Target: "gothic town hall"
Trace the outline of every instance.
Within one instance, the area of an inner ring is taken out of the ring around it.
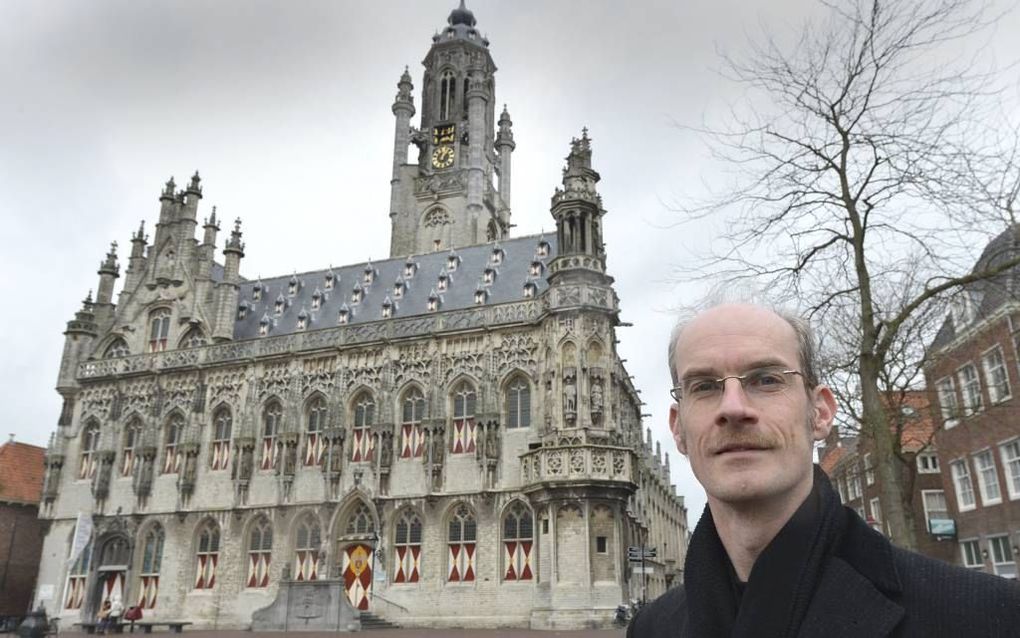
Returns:
[[[427,49],[418,100],[407,70],[396,85],[390,259],[254,280],[241,275],[246,249],[239,220],[229,225],[221,253],[216,250],[221,220],[200,210],[204,188],[198,173],[180,185],[171,179],[159,193],[158,222],[133,234],[122,275],[115,245],[100,264],[98,286],[68,323],[57,388],[64,405],[46,460],[42,517],[48,522],[38,588],[51,594],[41,602],[66,625],[90,618],[111,597],[143,607],[145,620],[175,619],[203,627],[248,627],[295,585],[319,584],[355,609],[406,626],[504,626],[566,628],[606,624],[620,602],[657,595],[680,578],[686,546],[686,509],[671,485],[668,465],[641,425],[641,401],[617,353],[618,300],[607,273],[602,205],[589,134],[571,140],[561,183],[550,198],[555,234],[511,237],[512,123],[506,108],[496,114],[495,64],[473,14],[461,3]],[[645,564],[627,562],[629,545],[657,548]],[[418,161],[406,160],[413,144]]]

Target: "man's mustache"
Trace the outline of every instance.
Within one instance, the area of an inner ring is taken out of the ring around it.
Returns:
[[[771,449],[777,447],[778,442],[771,436],[761,433],[748,432],[735,435],[731,435],[722,440],[715,443],[711,449],[712,454],[719,454],[730,451],[748,449]]]

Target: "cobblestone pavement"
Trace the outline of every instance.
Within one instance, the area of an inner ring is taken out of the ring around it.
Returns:
[[[615,630],[540,631],[520,629],[386,629],[366,631],[355,634],[365,638],[555,638],[622,638],[625,633],[623,629]],[[295,638],[337,638],[339,634],[331,632],[263,632],[235,631],[185,631],[180,635],[187,638],[281,638],[286,635]],[[59,635],[69,638],[85,637],[84,633],[61,631]],[[175,634],[164,632],[153,632],[167,638]],[[145,634],[135,633],[139,637]]]

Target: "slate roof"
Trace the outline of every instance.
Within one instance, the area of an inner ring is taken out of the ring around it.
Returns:
[[[234,340],[258,338],[260,322],[267,317],[270,327],[267,336],[278,336],[298,332],[299,315],[305,311],[309,322],[305,330],[336,327],[341,307],[348,308],[350,325],[384,319],[382,307],[387,298],[393,305],[392,318],[429,314],[428,299],[433,292],[440,297],[439,312],[475,307],[475,292],[481,286],[487,293],[485,306],[525,300],[525,282],[534,283],[536,296],[549,286],[546,280],[547,266],[556,254],[556,237],[542,234],[519,237],[496,242],[375,262],[368,262],[302,273],[243,281],[240,286],[239,305],[245,308],[244,318],[235,313]],[[415,264],[415,275],[408,279],[404,278],[405,266],[409,260]],[[439,291],[438,280],[442,273],[449,277],[447,291]],[[494,271],[494,281],[487,285],[483,283],[484,273],[490,266]],[[395,288],[398,277],[406,284],[402,297],[397,299]],[[503,256],[498,266],[491,261],[495,248],[502,250]],[[326,277],[331,271],[335,278],[333,290],[326,290]],[[541,275],[533,276],[530,269],[535,261],[541,262]],[[313,311],[313,297],[317,292],[322,296],[320,308]],[[541,242],[548,244],[546,257],[536,256]],[[352,302],[352,296],[356,288],[363,292],[361,302]],[[364,283],[366,268],[373,274],[370,286]],[[452,256],[458,262],[455,270],[449,270],[448,263]],[[261,299],[254,300],[253,290],[261,285]],[[283,300],[283,313],[276,314],[276,302]],[[298,283],[295,295],[289,294],[291,281]]]
[[[45,448],[9,441],[0,446],[0,502],[9,502],[29,504],[40,503],[45,471],[44,462]]]
[[[978,319],[989,316],[1010,300],[1015,299],[1020,291],[1020,267],[1013,267],[989,279],[972,283],[965,288],[975,306],[975,315]],[[988,244],[975,264],[972,272],[979,272],[993,268],[1020,256],[1020,224],[1015,224],[998,235]],[[937,350],[955,339],[957,331],[952,318],[947,316],[931,345],[931,350]]]

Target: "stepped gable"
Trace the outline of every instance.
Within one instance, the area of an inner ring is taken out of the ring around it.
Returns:
[[[534,282],[536,297],[548,287],[544,269],[557,255],[556,235],[537,234],[443,251],[437,251],[410,257],[416,265],[415,275],[409,279],[403,275],[408,258],[394,258],[376,262],[371,261],[309,272],[243,281],[240,286],[239,304],[246,304],[246,312],[235,320],[233,339],[238,340],[258,338],[260,321],[267,316],[273,321],[272,327],[266,336],[278,336],[298,332],[298,317],[304,310],[311,319],[305,330],[337,327],[339,310],[346,304],[350,312],[349,325],[383,320],[383,304],[388,298],[394,305],[391,318],[402,318],[476,307],[475,293],[481,285],[488,293],[484,306],[525,300],[524,283]],[[491,284],[483,284],[483,275],[497,246],[504,252],[500,263],[494,266],[496,274]],[[432,313],[428,309],[428,299],[434,291],[441,299],[438,309]],[[450,278],[447,289],[441,292],[437,286],[440,273],[446,273]],[[406,286],[401,298],[396,298],[393,291],[399,276]],[[327,291],[325,287],[326,274],[332,270],[336,278],[334,288]],[[543,272],[536,276],[531,275],[531,264],[536,260],[543,262]],[[549,244],[546,257],[537,257],[536,253],[541,240]],[[314,311],[312,299],[317,290],[323,297],[319,309]],[[374,272],[372,284],[364,284],[365,269],[370,266]],[[356,284],[362,291],[361,302],[351,302]],[[458,258],[457,269],[450,271],[447,265],[452,254]],[[286,301],[282,313],[276,314],[276,302],[281,296]],[[294,295],[288,295],[292,278],[298,279],[298,289]],[[262,288],[261,299],[254,300],[253,290],[259,284]]]

